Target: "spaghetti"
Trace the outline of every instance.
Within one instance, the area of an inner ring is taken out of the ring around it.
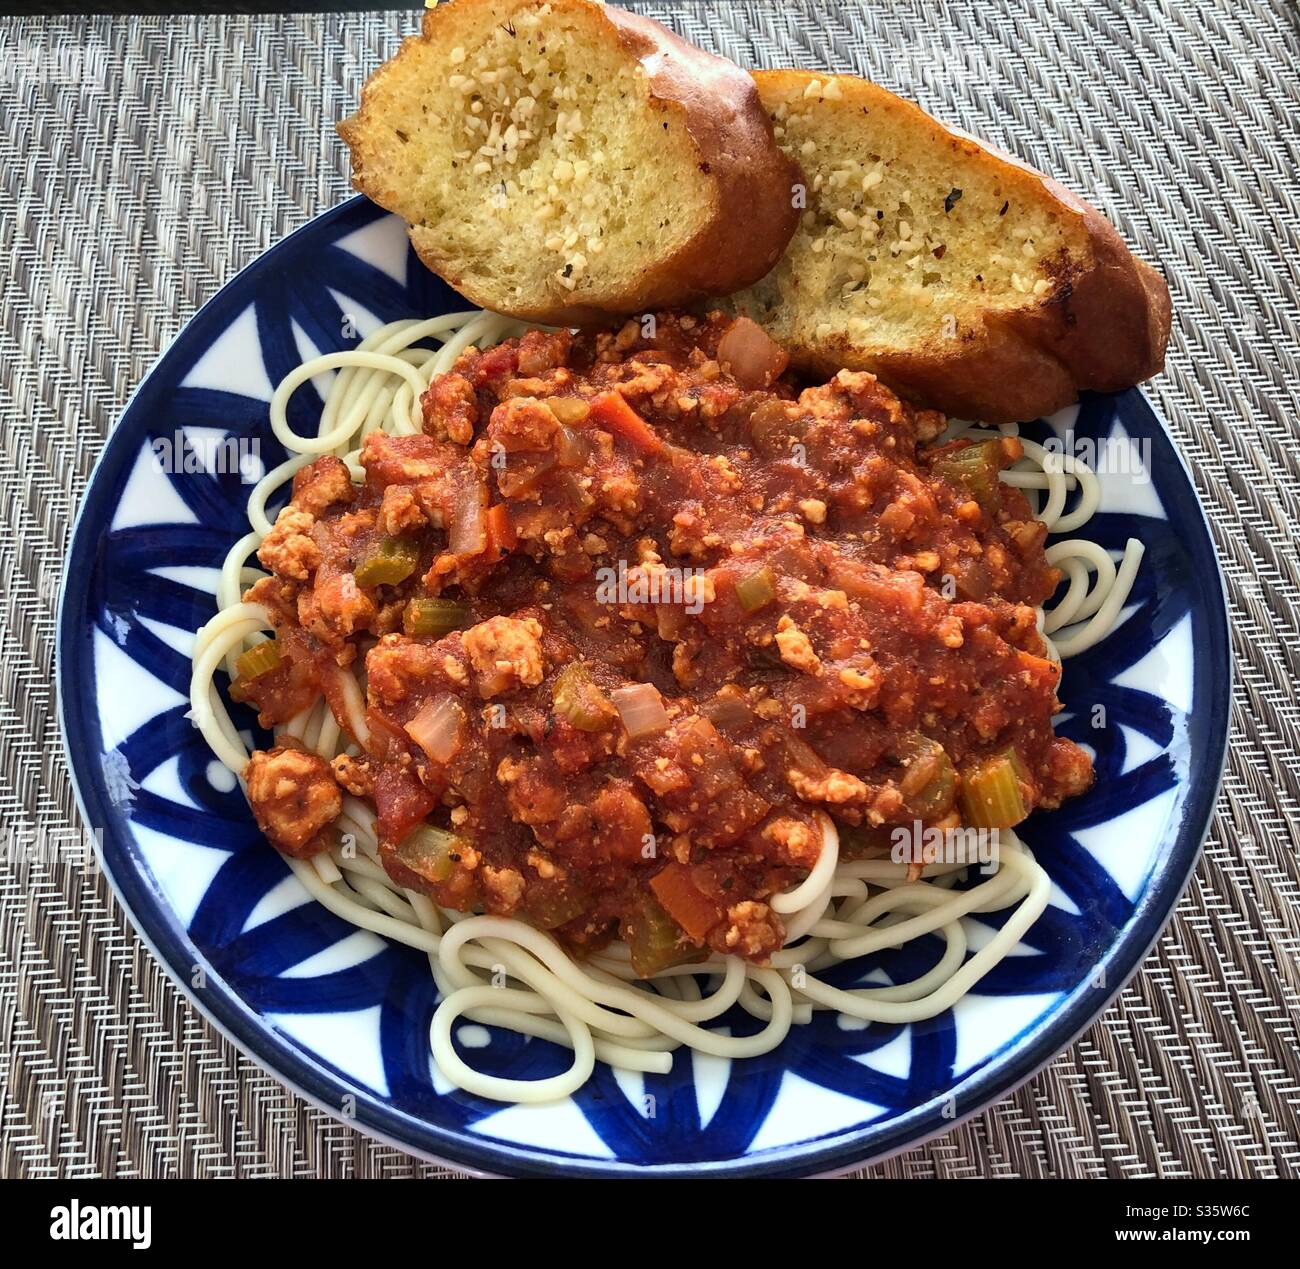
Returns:
[[[888,858],[841,859],[837,827],[825,812],[815,812],[822,839],[816,861],[802,881],[769,900],[784,922],[787,942],[762,965],[719,952],[639,979],[626,945],[614,942],[578,961],[550,934],[520,919],[440,909],[427,895],[395,883],[383,866],[375,811],[359,798],[343,798],[339,843],[325,853],[286,860],[311,897],[345,921],[426,953],[440,997],[429,1034],[433,1057],[447,1080],[473,1094],[509,1102],[540,1102],[569,1095],[591,1076],[596,1060],[631,1071],[667,1073],[678,1047],[738,1060],[775,1049],[789,1032],[825,1009],[867,1022],[909,1023],[947,1011],[1017,945],[1048,904],[1049,879],[1026,845],[1008,829],[1001,833],[996,867],[962,889],[967,863],[930,863],[920,869]],[[247,563],[273,526],[266,508],[301,468],[322,455],[335,455],[361,480],[360,445],[375,430],[406,437],[422,431],[421,398],[433,377],[449,372],[463,351],[490,346],[525,329],[508,318],[478,311],[384,324],[353,350],[312,358],[278,385],[271,404],[271,427],[292,457],[260,480],[248,499],[249,532],[233,545],[220,572],[216,616],[197,633],[190,715],[217,757],[242,779],[250,751],[218,694],[215,677],[272,630],[271,613],[242,594],[264,574]],[[1052,659],[1069,658],[1096,644],[1119,622],[1142,555],[1142,543],[1130,539],[1118,564],[1098,544],[1077,536],[1100,505],[1100,482],[1083,462],[1023,439],[1024,455],[1001,479],[1023,491],[1049,533],[1067,536],[1047,548],[1047,562],[1063,571],[1067,589],[1052,609],[1039,611],[1038,626]],[[547,1079],[521,1080],[492,1076],[467,1064],[452,1042],[461,1018],[561,1044],[573,1053],[569,1068]],[[368,738],[365,692],[353,668],[338,668],[326,694],[279,731],[327,760],[362,749]],[[932,935],[944,944],[938,963],[912,982],[846,989],[831,985],[824,972],[844,961]],[[289,427],[286,410],[291,393],[310,380],[323,389],[324,407],[315,436],[301,437]],[[964,916],[1008,911],[997,933],[970,953]],[[730,1035],[709,1026],[735,1006],[762,1023],[751,1035]],[[991,433],[956,423],[939,441],[1017,435],[1014,425]]]

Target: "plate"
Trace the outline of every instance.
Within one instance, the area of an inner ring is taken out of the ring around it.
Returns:
[[[74,530],[59,618],[58,680],[68,761],[105,873],[141,935],[195,1005],[249,1056],[316,1105],[375,1136],[418,1154],[487,1174],[785,1175],[832,1172],[912,1146],[1007,1095],[1071,1042],[1097,1016],[1136,968],[1169,916],[1198,856],[1220,780],[1227,732],[1230,668],[1223,588],[1207,527],[1183,464],[1152,404],[1139,390],[1095,396],[1025,430],[1129,458],[1101,466],[1102,504],[1087,533],[1117,554],[1132,535],[1148,549],[1121,624],[1104,642],[1067,663],[1060,730],[1094,750],[1099,781],[1089,794],[1029,819],[1021,833],[1054,880],[1052,903],[1022,944],[952,1010],[920,1025],[862,1027],[823,1013],[769,1055],[739,1063],[680,1052],[670,1076],[629,1075],[603,1067],[574,1098],[544,1106],[504,1106],[450,1088],[432,1065],[426,1040],[436,992],[422,955],[345,924],[314,903],[258,832],[234,778],[213,758],[187,718],[192,633],[213,614],[217,570],[230,544],[243,533],[249,484],[284,458],[267,422],[273,385],[308,355],[350,347],[380,323],[467,307],[413,257],[400,222],[358,197],[316,218],[242,271],[184,327],[130,400],[94,472]],[[565,1061],[548,1043],[461,1022],[456,1038],[486,1070],[527,1078],[554,1071]],[[916,944],[842,967],[839,985],[919,974],[932,950]],[[320,409],[319,384],[295,394],[290,420],[302,431]],[[975,947],[1002,918],[967,919]],[[757,1025],[728,1014],[720,1026]]]

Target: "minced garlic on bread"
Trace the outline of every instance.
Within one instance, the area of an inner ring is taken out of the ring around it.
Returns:
[[[354,186],[406,220],[420,259],[476,304],[531,321],[574,323],[677,305],[742,288],[763,276],[779,258],[799,220],[791,195],[802,174],[778,147],[750,76],[729,62],[696,49],[650,19],[585,0],[450,0],[426,14],[421,35],[410,39],[367,81],[358,113],[338,126],[352,153]]]
[[[1080,389],[1119,390],[1152,376],[1162,365],[1170,319],[1168,290],[1156,272],[1130,254],[1115,229],[1090,205],[1043,175],[934,120],[918,107],[862,79],[782,70],[754,75],[780,144],[801,163],[809,183],[803,219],[787,253],[770,275],[732,301],[790,350],[795,365],[827,375],[842,367],[871,370],[896,389],[954,415],[996,422],[1022,421],[1052,412],[1075,400]]]

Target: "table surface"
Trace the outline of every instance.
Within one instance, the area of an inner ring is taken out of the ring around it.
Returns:
[[[862,73],[1054,174],[1096,203],[1168,278],[1176,312],[1167,369],[1150,387],[1186,459],[1212,527],[1231,605],[1236,659],[1229,765],[1203,857],[1174,917],[1134,979],[1085,1036],[1015,1095],[943,1137],[863,1171],[863,1176],[1300,1176],[1300,889],[1298,885],[1300,581],[1295,532],[1300,501],[1300,127],[1300,31],[1288,0],[1003,0],[998,4],[803,0],[682,0],[635,6],[744,65],[798,64]],[[349,195],[346,153],[329,126],[353,107],[362,81],[414,24],[410,12],[351,15],[15,20],[0,33],[0,515],[0,833],[29,841],[78,832],[52,685],[56,601],[72,518],[108,432],[147,367],[206,298],[285,233]],[[0,1176],[450,1176],[316,1112],[237,1052],[183,998],[133,932],[100,874],[49,852],[7,852],[0,874]]]

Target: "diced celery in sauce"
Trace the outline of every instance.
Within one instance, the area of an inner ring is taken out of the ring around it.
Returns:
[[[576,729],[584,731],[599,731],[611,724],[616,713],[609,699],[592,679],[588,670],[580,661],[566,666],[557,677],[553,689],[553,701],[556,712],[560,714]]]
[[[462,843],[454,834],[430,825],[419,825],[394,850],[395,857],[414,873],[428,881],[435,883],[447,882],[452,875]]]
[[[403,625],[407,635],[439,637],[461,627],[469,617],[470,611],[468,605],[457,601],[439,598],[427,598],[419,597],[408,601],[403,614]]]
[[[282,660],[278,644],[274,639],[269,639],[255,645],[236,659],[235,668],[238,677],[245,680],[255,679],[279,666]]]
[[[1021,788],[1022,767],[1015,751],[1009,749],[963,772],[961,803],[964,822],[969,826],[1000,829],[1013,827],[1023,821],[1029,814]]]
[[[629,948],[632,965],[640,977],[648,977],[666,968],[700,958],[704,950],[685,943],[684,933],[652,895],[644,892],[638,899],[634,912],[624,923],[623,933]]]
[[[580,888],[571,885],[557,891],[553,889],[530,895],[526,901],[527,914],[532,923],[543,929],[554,929],[571,921],[582,915],[587,909],[589,898]]]
[[[906,770],[900,782],[900,787],[911,813],[923,820],[935,819],[945,814],[952,806],[956,789],[956,773],[950,758],[941,744],[919,732],[905,734],[895,748],[896,754],[905,762]]]
[[[404,538],[384,537],[370,550],[357,565],[354,571],[355,580],[359,586],[367,588],[383,585],[396,585],[410,577],[418,565],[420,549],[419,541]]]
[[[995,511],[1000,501],[1000,442],[994,440],[979,442],[940,457],[932,464],[932,472],[945,480],[962,488],[987,512]]]
[[[756,611],[772,601],[776,595],[776,587],[775,576],[769,568],[762,567],[737,581],[735,588],[737,600],[742,610],[748,613]]]

